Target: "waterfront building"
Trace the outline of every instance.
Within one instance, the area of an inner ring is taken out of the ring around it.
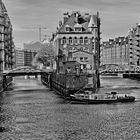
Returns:
[[[73,11],[72,14],[66,13],[64,13],[64,16],[63,21],[60,21],[56,32],[53,36],[51,40],[53,42],[54,50],[56,53],[57,58],[56,59],[57,71],[61,73],[63,73],[64,72],[63,65],[65,61],[75,61],[79,63],[82,70],[85,70],[89,72],[94,72],[97,68],[98,70],[100,54],[99,56],[100,48],[100,21],[99,14],[95,15],[90,15],[89,13],[85,13],[83,16],[79,11]]]
[[[15,63],[16,67],[20,67],[24,66],[24,51],[22,49],[18,48],[15,50]]]
[[[140,24],[137,23],[136,25],[137,26],[129,30],[129,36],[128,34],[129,42],[129,52],[130,58],[129,56],[130,60],[129,61],[130,65],[132,65],[139,66],[140,64]]]
[[[101,60],[101,66],[111,64],[119,65],[123,69],[129,71],[140,71],[140,23],[137,23],[135,27],[131,28],[128,33],[128,36],[126,37],[119,37],[115,39],[103,42],[101,46],[101,54],[100,52],[101,57],[100,62]]]
[[[6,9],[4,4],[1,0],[0,2],[0,72],[3,72],[4,70],[8,70],[13,68],[14,64],[13,57],[14,59],[14,50],[15,46],[13,41],[12,32],[13,31],[11,22]]]
[[[128,64],[128,52],[129,48],[128,43],[128,38],[126,37],[120,37],[113,39],[109,39],[109,41],[106,41],[102,42],[101,49],[101,65],[110,64],[115,64],[119,65]]]
[[[109,41],[106,41],[102,42],[101,49],[101,51],[100,56],[101,54],[100,61],[101,63],[100,64],[101,66],[106,65],[119,66],[120,70],[125,70],[123,69],[127,70],[129,65],[129,50],[128,37],[120,37],[113,39],[109,39]]]

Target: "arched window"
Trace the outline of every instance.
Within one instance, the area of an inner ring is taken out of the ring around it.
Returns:
[[[80,44],[83,44],[84,40],[83,42],[83,37],[80,37]]]
[[[62,44],[66,44],[66,37],[63,37],[62,42]]]
[[[72,37],[69,37],[69,44],[72,44],[73,42]]]
[[[84,43],[87,44],[88,44],[88,37],[85,37],[84,39]]]
[[[77,37],[74,37],[74,44],[78,44],[78,40]]]

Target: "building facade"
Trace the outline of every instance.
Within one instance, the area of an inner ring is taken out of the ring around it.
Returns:
[[[129,44],[129,57],[130,55],[129,60],[130,65],[132,65],[139,66],[140,64],[140,24],[136,24],[136,27],[133,28],[129,30],[129,36],[128,34]]]
[[[15,52],[15,63],[16,67],[20,67],[24,66],[24,51],[21,49],[16,49]]]
[[[120,37],[113,39],[109,39],[109,41],[106,41],[102,43],[101,48],[101,65],[110,64],[118,65],[122,65],[126,64],[127,65],[129,64],[128,57],[129,53],[128,55],[129,50],[128,39],[127,37]]]
[[[87,13],[85,15],[81,15],[79,11],[75,11],[71,13],[73,14],[65,13],[64,14],[63,23],[61,20],[57,28],[57,31],[53,36],[52,40],[54,48],[54,52],[56,52],[57,60],[56,59],[56,64],[58,72],[63,72],[63,63],[66,61],[75,61],[79,63],[81,67],[81,69],[85,69],[89,72],[94,72],[94,71],[99,64],[99,59],[100,55],[98,55],[100,50],[99,41],[100,43],[100,30],[100,21],[99,14],[95,15],[91,15]]]
[[[13,68],[14,64],[14,50],[15,46],[13,40],[12,33],[13,29],[12,31],[12,25],[6,9],[2,1],[0,1],[0,72],[3,72],[4,70],[8,70]]]
[[[133,71],[140,71],[140,24],[136,24],[136,26],[135,27],[130,29],[127,37],[119,37],[115,39],[111,39],[108,41],[102,43],[101,48],[101,57],[100,62],[101,60],[101,66],[106,65],[119,65],[119,66],[122,70]]]
[[[30,43],[25,43],[24,46],[24,50],[23,48],[24,54],[24,66],[32,66],[33,61],[37,53],[44,45],[43,43],[37,42],[32,42]]]

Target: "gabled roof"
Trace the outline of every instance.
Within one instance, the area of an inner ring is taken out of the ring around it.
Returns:
[[[0,14],[7,13],[7,11],[5,6],[3,2],[1,1],[3,0],[0,0]]]
[[[83,32],[88,32],[89,34],[90,30],[88,29],[90,25],[90,24],[94,24],[97,25],[97,16],[93,15],[87,15],[89,16],[82,15],[78,12],[73,12],[72,14],[68,16],[68,18],[66,22],[62,24],[63,25],[59,28],[57,33],[59,34],[60,33],[65,33],[65,27],[67,27],[69,25],[73,32],[74,30],[74,28],[77,27],[81,27],[83,28]]]
[[[97,19],[95,15],[92,15],[90,18],[90,23],[89,21],[88,28],[98,27],[97,26]]]

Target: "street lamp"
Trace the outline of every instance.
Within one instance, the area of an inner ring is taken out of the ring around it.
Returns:
[[[97,25],[93,24],[92,25],[91,29],[92,27],[92,34],[94,34],[93,42],[94,40],[93,45],[94,43],[94,51],[95,49],[94,53],[93,58],[94,56],[94,68],[97,79],[97,87],[100,87],[100,81],[99,70],[100,56],[100,43],[99,45],[100,41],[100,27],[99,29],[100,24],[100,20],[97,16]]]

